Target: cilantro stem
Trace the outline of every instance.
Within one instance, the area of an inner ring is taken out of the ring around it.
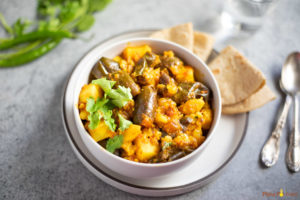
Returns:
[[[0,21],[6,32],[10,34],[11,35],[13,35],[13,30],[12,29],[7,23],[3,15],[2,14],[1,12],[0,14]]]

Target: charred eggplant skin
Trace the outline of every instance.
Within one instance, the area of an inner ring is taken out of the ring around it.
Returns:
[[[156,55],[152,53],[147,52],[137,63],[137,64],[134,69],[133,75],[138,83],[142,85],[146,85],[146,81],[144,77],[144,73],[145,69],[149,68],[153,68],[156,63],[155,61],[156,59]]]
[[[192,83],[188,83],[184,82],[179,84],[179,88],[178,92],[174,95],[172,99],[178,104],[185,102],[190,99],[203,97],[205,101],[208,101],[210,97],[210,92],[208,88],[203,84],[199,82]]]
[[[155,114],[156,106],[157,108],[157,92],[153,86],[152,85],[148,85],[143,87],[140,94],[138,95],[135,106],[133,121],[136,125],[137,124],[147,127],[151,127],[153,123]]]
[[[121,70],[118,62],[116,62],[113,60],[105,57],[101,57],[99,61],[97,61],[97,62],[94,66],[91,73],[92,73],[93,76],[98,79],[104,77],[108,76],[111,73],[113,73]]]
[[[134,96],[138,95],[140,92],[140,86],[137,84],[135,82],[132,78],[127,72],[123,71],[119,71],[112,74],[110,74],[110,79],[116,81],[116,85],[120,85],[131,89],[131,94]]]
[[[159,83],[162,84],[166,85],[170,83],[172,78],[171,78],[167,72],[168,71],[162,70],[161,73],[160,80],[159,78]]]
[[[161,63],[160,66],[162,69],[165,68],[169,69],[172,66],[178,66],[182,64],[182,63],[179,58],[175,57],[165,57],[163,56],[159,59],[161,59]]]

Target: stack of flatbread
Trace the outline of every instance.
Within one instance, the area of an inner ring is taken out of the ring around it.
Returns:
[[[266,84],[266,80],[261,71],[257,68],[246,58],[232,46],[228,46],[220,52],[218,56],[213,59],[208,65],[212,71],[218,83],[220,89],[222,100],[222,112],[225,114],[236,114],[250,111],[260,107],[277,97],[275,95]],[[194,31],[192,23],[188,23],[157,31],[149,37],[167,40],[177,43],[194,52],[201,59],[206,62],[212,51],[215,40],[211,35],[202,32]]]

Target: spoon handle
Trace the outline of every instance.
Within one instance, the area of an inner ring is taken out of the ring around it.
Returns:
[[[291,97],[287,94],[284,106],[275,128],[272,133],[270,137],[267,141],[262,150],[261,155],[261,159],[265,166],[270,167],[274,165],[277,161],[279,156],[280,148],[280,140],[281,134],[285,124],[288,113],[291,103]]]
[[[299,104],[297,100],[297,96],[295,95],[293,96],[294,106],[294,116],[292,133],[290,135],[289,142],[289,146],[287,152],[286,158],[286,162],[288,167],[291,171],[296,172],[300,170],[300,146],[299,141],[300,139],[298,125],[299,127]]]

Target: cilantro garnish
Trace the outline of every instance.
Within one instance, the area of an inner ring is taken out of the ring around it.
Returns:
[[[98,84],[103,90],[107,95],[112,89],[112,88],[116,82],[114,81],[107,80],[106,78],[100,78],[102,79],[97,79],[92,81],[93,84]]]
[[[111,106],[108,99],[104,98],[99,99],[96,101],[92,98],[88,98],[87,100],[86,109],[90,114],[88,118],[89,122],[90,120],[89,128],[94,129],[95,129],[102,118],[104,119],[104,121],[111,131],[115,131],[116,127],[116,123],[115,125],[114,120],[112,117],[112,113]]]
[[[108,80],[105,77],[100,79],[94,80],[91,82],[100,86],[105,93],[103,97],[96,100],[96,101],[91,97],[87,99],[86,109],[90,114],[87,119],[90,121],[89,126],[90,129],[95,129],[98,125],[102,118],[111,131],[115,131],[117,126],[113,117],[112,118],[113,113],[112,109],[116,107],[122,108],[124,106],[133,99],[130,89],[122,86],[118,86],[117,89],[112,88],[116,82]],[[120,148],[123,142],[123,135],[118,135],[109,139],[106,146],[107,150],[113,153],[116,149]],[[132,123],[131,121],[127,120],[118,113],[119,121],[120,121],[119,128],[122,131],[126,130]]]
[[[114,153],[115,150],[121,147],[121,146],[123,142],[123,135],[118,135],[114,136],[113,138],[111,138],[107,141],[106,148],[109,152]]]
[[[127,88],[123,86],[118,86],[118,88],[117,89],[113,89],[113,87],[116,82],[114,81],[106,80],[106,78],[100,78],[102,79],[93,80],[92,83],[97,84],[102,88],[105,93],[110,99],[113,104],[120,108],[121,108],[127,104],[128,102],[129,101],[133,99],[130,88]]]
[[[88,115],[88,120],[90,121],[89,126],[90,129],[96,129],[96,127],[97,127],[101,117],[99,112],[92,112],[94,113],[90,113],[89,117]]]
[[[172,145],[172,142],[165,142],[162,148],[162,150],[164,150]]]
[[[123,131],[129,128],[129,126],[133,123],[130,121],[125,119],[122,115],[118,114],[119,120],[120,121],[119,126],[119,128],[122,132]]]
[[[118,86],[118,88],[116,89],[112,89],[107,95],[112,99],[112,103],[115,105],[120,108],[124,106],[128,103],[128,101],[132,100],[132,96],[130,90],[130,88],[126,88],[122,86]]]

